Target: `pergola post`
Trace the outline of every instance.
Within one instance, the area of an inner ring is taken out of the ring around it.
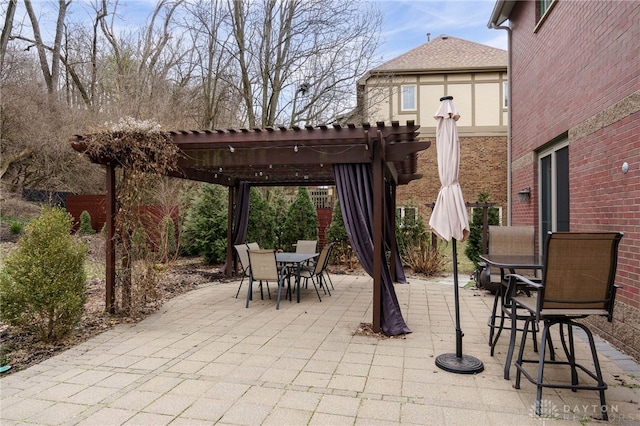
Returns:
[[[116,204],[116,167],[114,162],[111,162],[106,165],[106,250],[106,280],[105,307],[106,311],[111,314],[115,313],[115,288],[116,276],[115,259],[116,255],[115,240],[115,226]]]
[[[373,141],[373,160],[372,164],[373,180],[373,268],[373,315],[372,328],[375,333],[380,332],[381,324],[381,317],[382,301],[381,297],[382,281],[382,265],[384,242],[384,207],[385,201],[382,147],[383,140],[381,132],[379,131]]]

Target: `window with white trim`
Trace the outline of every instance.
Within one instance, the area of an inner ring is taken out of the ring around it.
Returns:
[[[401,111],[415,111],[417,108],[417,85],[401,85]]]
[[[401,206],[396,208],[396,219],[398,223],[401,228],[413,226],[417,225],[418,215],[418,207]]]
[[[503,82],[503,109],[507,109],[509,105],[509,94],[508,89],[509,87],[507,82]]]

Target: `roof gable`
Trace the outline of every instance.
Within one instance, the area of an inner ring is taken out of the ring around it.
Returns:
[[[440,35],[432,40],[400,56],[391,60],[372,70],[374,72],[430,71],[497,68],[507,68],[507,51],[481,44],[445,35]]]

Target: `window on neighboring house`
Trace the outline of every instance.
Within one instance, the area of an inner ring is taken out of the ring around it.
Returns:
[[[503,84],[503,109],[507,109],[509,105],[509,99],[508,84],[509,83],[505,82]]]
[[[539,183],[540,241],[540,247],[544,247],[545,238],[548,232],[570,232],[570,218],[569,165],[569,148],[567,139],[564,138],[551,148],[539,153],[538,157]]]
[[[536,0],[536,23],[541,23],[541,22],[556,0]]]
[[[401,85],[401,111],[412,111],[417,109],[417,85]]]
[[[402,228],[416,225],[418,218],[418,211],[417,207],[400,206],[396,208],[396,218],[398,225]]]

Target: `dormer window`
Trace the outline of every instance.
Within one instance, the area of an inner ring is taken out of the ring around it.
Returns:
[[[413,111],[417,110],[417,85],[401,85],[401,111]]]

